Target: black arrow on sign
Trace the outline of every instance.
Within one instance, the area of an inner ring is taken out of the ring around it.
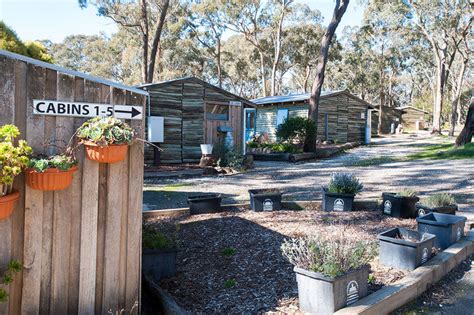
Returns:
[[[141,112],[136,109],[133,106],[131,111],[119,110],[115,110],[116,113],[122,113],[131,114],[131,116],[132,118],[136,116],[141,114]]]

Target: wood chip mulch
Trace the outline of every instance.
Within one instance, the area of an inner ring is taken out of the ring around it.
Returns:
[[[285,238],[301,236],[308,233],[323,233],[330,225],[343,223],[352,225],[360,229],[360,235],[352,236],[375,240],[378,233],[394,227],[416,228],[416,221],[412,219],[398,219],[385,216],[377,212],[363,211],[339,213],[333,212],[322,212],[310,205],[305,210],[297,211],[253,212],[246,209],[236,209],[236,211],[213,214],[208,214],[164,220],[151,219],[145,224],[152,224],[161,229],[169,229],[179,225],[178,237],[181,249],[177,256],[177,277],[161,280],[161,287],[170,293],[182,307],[193,313],[224,313],[228,314],[273,312],[280,313],[298,313],[298,296],[297,285],[292,265],[283,257],[280,247]],[[380,266],[375,259],[371,264],[371,274],[376,278],[369,288],[370,293],[402,278],[406,272]],[[222,253],[225,248],[235,249],[235,254],[226,256]]]

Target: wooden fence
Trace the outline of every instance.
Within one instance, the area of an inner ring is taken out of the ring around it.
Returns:
[[[11,258],[20,261],[24,267],[23,272],[15,276],[13,284],[8,288],[10,300],[0,305],[0,314],[107,314],[110,309],[114,314],[119,309],[131,310],[140,297],[142,200],[143,160],[143,143],[136,143],[129,147],[129,154],[125,161],[114,164],[99,164],[84,158],[83,148],[78,149],[79,170],[75,173],[72,186],[63,191],[45,192],[25,187],[23,175],[16,179],[15,188],[22,193],[10,219],[0,221],[0,271],[4,270]],[[13,123],[19,127],[22,136],[37,153],[55,153],[58,149],[47,144],[64,146],[85,119],[80,118],[33,115],[32,99],[38,99],[136,105],[146,107],[146,92],[50,65],[0,50],[0,125]],[[144,120],[127,121],[143,138]]]

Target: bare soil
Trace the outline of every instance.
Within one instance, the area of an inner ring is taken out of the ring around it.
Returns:
[[[163,280],[160,285],[171,294],[182,307],[193,313],[223,313],[227,314],[273,312],[298,313],[298,298],[297,285],[292,265],[283,257],[280,247],[285,238],[302,236],[311,233],[323,233],[333,224],[348,224],[357,228],[361,233],[347,236],[352,237],[376,240],[376,235],[385,230],[396,227],[415,228],[417,223],[412,219],[398,219],[384,216],[378,212],[365,211],[337,213],[320,211],[319,207],[310,205],[305,210],[297,211],[286,210],[271,212],[253,212],[241,207],[235,211],[213,214],[206,214],[180,218],[160,219],[150,219],[145,223],[155,225],[161,229],[175,230],[178,224],[178,237],[181,248],[177,260],[177,277]],[[371,264],[371,274],[375,280],[368,286],[370,293],[398,280],[404,276],[407,272],[381,266],[374,260]]]

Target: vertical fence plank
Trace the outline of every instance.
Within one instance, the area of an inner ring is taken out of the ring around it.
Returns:
[[[24,249],[24,256],[23,261],[24,265],[22,299],[22,313],[37,314],[39,310],[40,298],[40,293],[42,257],[42,237],[43,215],[43,192],[38,190],[33,190],[27,186],[25,189],[25,218]],[[27,74],[27,104],[26,113],[27,117],[26,136],[29,145],[37,152],[42,152],[43,148],[44,130],[44,116],[33,115],[32,106],[33,99],[44,97],[45,83],[45,69],[29,64]]]
[[[72,186],[64,190],[54,192],[53,229],[52,264],[52,281],[51,288],[52,290],[51,313],[56,314],[67,314],[68,307],[69,267],[69,259],[71,252],[71,232],[71,219],[72,213],[77,208],[71,203],[72,197],[72,190],[77,188]],[[74,100],[74,77],[65,74],[59,73],[57,86],[58,90],[57,94],[58,100],[69,101]],[[56,135],[57,141],[63,145],[67,144],[71,136],[74,132],[71,118],[58,116],[56,119]]]
[[[22,174],[15,179],[15,188],[21,193],[19,200],[17,201],[16,208],[12,215],[12,257],[23,264],[24,224],[25,194],[25,188],[24,175]],[[19,61],[15,61],[15,98],[14,102],[15,106],[15,124],[19,129],[22,137],[24,137],[26,133],[26,90],[27,83],[26,81],[27,67],[26,63]],[[14,279],[13,287],[11,287],[9,300],[10,304],[10,314],[20,314],[21,298],[21,291],[23,279],[22,270]]]
[[[5,79],[0,82],[0,126],[7,124],[13,124],[15,115],[14,108],[10,105],[14,102],[15,92],[14,94],[15,88],[14,61],[0,56],[0,72],[4,74]],[[11,244],[12,240],[12,217],[0,221],[0,235],[1,239],[0,246],[0,270],[4,270],[12,256]],[[0,304],[0,313],[9,313],[9,307],[8,303]],[[5,289],[9,292],[9,287]],[[16,205],[14,210],[16,212]]]
[[[43,222],[42,231],[43,235],[42,240],[42,260],[41,275],[40,298],[40,307],[43,312],[50,312],[51,288],[52,251],[53,208],[54,200],[54,192],[44,192],[43,197]],[[56,116],[44,116],[44,138],[45,150],[43,153],[50,154],[56,154],[56,135],[55,131],[56,127]],[[46,68],[46,75],[45,98],[53,100],[57,98],[57,72]]]
[[[128,174],[129,178],[128,185],[128,199],[127,238],[127,255],[126,260],[127,264],[126,271],[126,309],[130,310],[136,302],[140,302],[141,262],[141,237],[142,215],[142,202],[143,195],[142,191],[143,183],[143,170],[144,146],[142,142],[135,142],[130,148],[129,157]],[[127,103],[143,106],[143,117],[146,117],[146,100],[144,96],[128,93]],[[144,120],[140,121],[135,120],[131,122],[131,126],[139,131],[138,137],[144,138]],[[135,308],[134,313],[137,314],[139,310]]]
[[[107,186],[107,198],[106,219],[105,234],[104,263],[102,312],[107,313],[110,309],[114,313],[121,310],[118,297],[120,288],[119,274],[120,268],[120,239],[122,219],[122,195],[124,194],[122,182],[127,164],[127,160],[108,165],[107,182],[116,184]],[[120,90],[112,88],[112,104],[123,104],[125,101],[125,94]]]

